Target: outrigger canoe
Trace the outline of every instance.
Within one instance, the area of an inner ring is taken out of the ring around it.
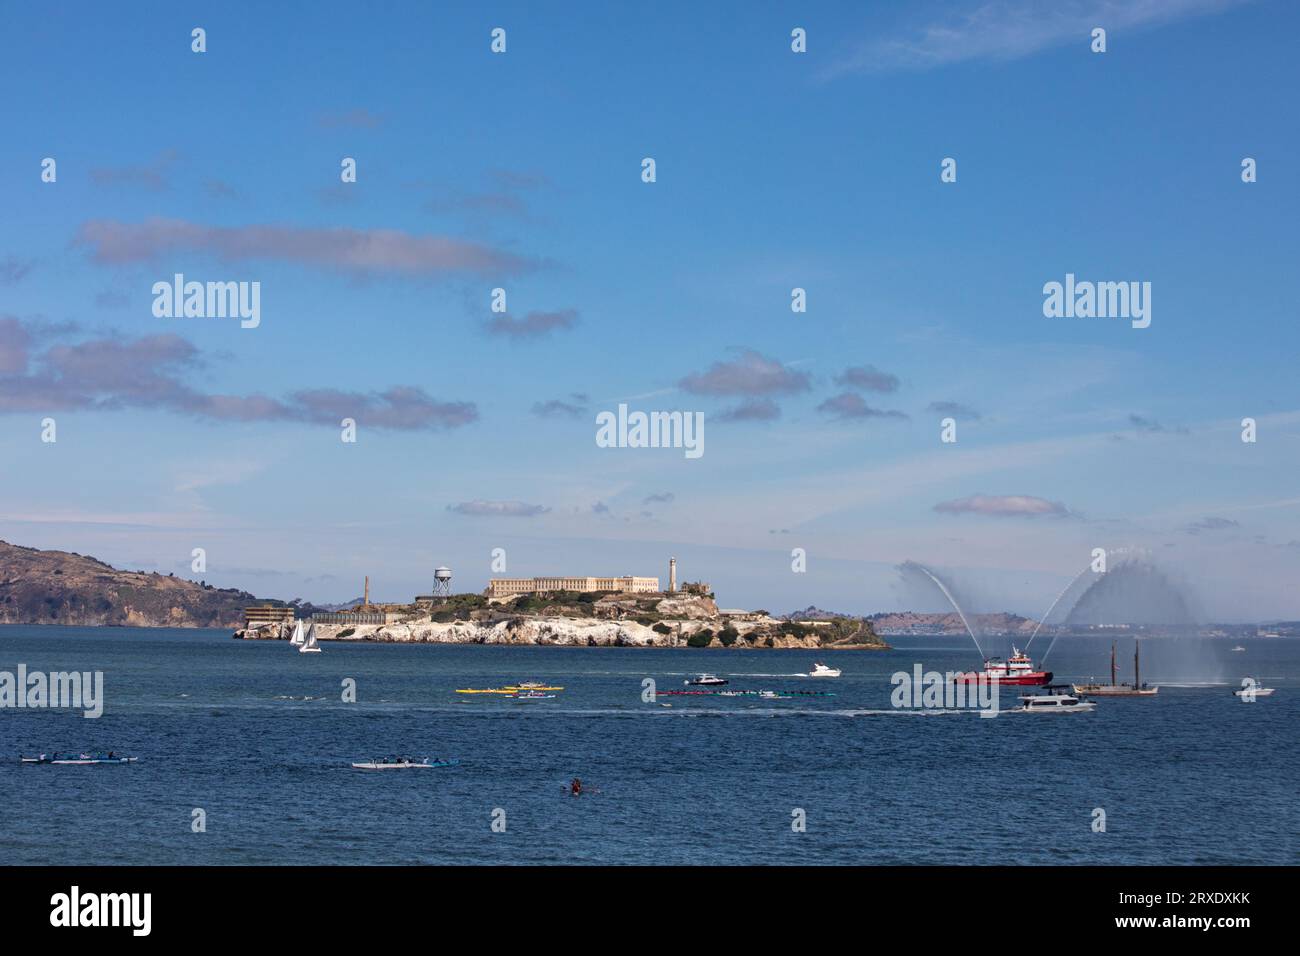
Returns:
[[[494,688],[492,689],[457,689],[455,693],[466,694],[499,694],[508,695],[516,693],[515,689]]]
[[[405,769],[423,769],[455,766],[459,764],[459,759],[443,760],[438,759],[432,760],[427,759],[423,761],[382,761],[354,762],[350,765],[355,769],[372,770]]]
[[[466,694],[490,694],[513,695],[537,691],[563,691],[564,687],[552,686],[508,686],[501,688],[477,689],[457,689],[455,693]]]
[[[64,765],[122,764],[136,762],[139,758],[131,757],[110,757],[104,756],[100,757],[85,755],[55,759],[44,755],[34,757],[20,757],[21,763]]]

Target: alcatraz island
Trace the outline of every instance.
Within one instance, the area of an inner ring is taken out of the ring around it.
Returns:
[[[452,593],[450,568],[435,569],[433,594],[416,596],[410,604],[371,604],[367,577],[364,598],[345,609],[313,612],[310,617],[318,641],[583,646],[815,649],[887,649],[868,620],[852,616],[830,615],[776,617],[765,611],[719,609],[710,585],[703,582],[677,583],[676,558],[669,558],[667,589],[661,589],[659,577],[568,577],[492,578],[482,593]],[[232,636],[247,640],[287,640],[298,625],[295,605],[268,603],[246,608],[244,624]]]

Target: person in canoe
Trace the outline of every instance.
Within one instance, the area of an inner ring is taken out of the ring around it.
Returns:
[[[571,794],[576,797],[582,795],[582,784],[580,779],[575,777],[571,782],[570,789]]]

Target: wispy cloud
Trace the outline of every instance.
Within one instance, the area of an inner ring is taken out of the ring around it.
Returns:
[[[237,199],[240,195],[239,191],[232,185],[220,179],[211,178],[205,180],[203,184],[204,190],[210,197],[220,199]]]
[[[835,379],[837,385],[881,393],[891,393],[897,391],[901,382],[897,376],[878,369],[871,365],[849,367]]]
[[[1092,28],[1104,27],[1109,34],[1154,27],[1190,17],[1214,13],[1236,6],[1248,0],[1013,0],[986,0],[977,3],[947,4],[944,14],[926,21],[914,21],[910,28],[876,36],[861,42],[823,71],[823,79],[846,74],[928,69],[975,60],[1006,61],[1020,58],[1069,43],[1076,43],[1086,53]]]
[[[475,422],[479,415],[474,402],[440,402],[414,386],[395,386],[381,391],[362,392],[327,389],[301,390],[280,398],[257,394],[233,395],[204,392],[189,384],[207,363],[194,344],[175,334],[164,334],[135,338],[113,336],[70,343],[43,344],[55,332],[8,317],[0,319],[0,412],[147,408],[221,421],[278,421],[338,425],[344,417],[354,419],[363,427],[409,431],[454,428]]]
[[[996,496],[977,494],[968,497],[942,502],[934,506],[933,511],[946,514],[973,514],[1000,517],[1066,516],[1070,513],[1063,504],[1038,497],[1024,495]]]
[[[643,505],[655,503],[672,503],[675,499],[675,495],[669,491],[664,493],[658,493],[647,496],[641,501]]]
[[[165,256],[196,252],[207,253],[227,262],[258,260],[291,262],[315,267],[344,269],[355,273],[421,276],[440,276],[459,273],[502,275],[518,274],[538,267],[540,262],[475,242],[440,235],[416,234],[391,229],[357,229],[255,225],[232,227],[210,226],[183,220],[154,218],[136,224],[110,220],[95,220],[84,223],[77,232],[77,242],[88,247],[93,262],[111,265],[151,262]]]
[[[497,315],[492,317],[487,325],[489,333],[518,339],[542,337],[553,331],[569,329],[577,324],[578,314],[574,309],[553,311],[531,311],[521,318],[515,318],[508,315]]]
[[[1158,421],[1135,414],[1129,414],[1129,423],[1137,430],[1152,433],[1171,433],[1185,435],[1190,433],[1186,427],[1181,426],[1167,427]]]
[[[512,517],[532,517],[550,511],[548,507],[517,501],[498,501],[474,500],[447,506],[447,510],[458,514],[479,517],[503,516]]]
[[[535,403],[532,408],[533,414],[546,418],[579,418],[587,412],[588,395],[581,393],[573,393],[566,399],[554,399]]]
[[[425,210],[434,215],[458,214],[469,218],[507,216],[518,219],[531,219],[530,194],[552,187],[550,179],[542,173],[502,169],[494,169],[489,172],[489,182],[486,187],[476,191],[461,191],[445,192],[428,201],[424,206]]]
[[[905,420],[909,417],[906,413],[896,410],[883,410],[870,407],[860,395],[850,392],[845,392],[827,399],[817,406],[817,410],[840,420],[859,420],[879,418]]]
[[[695,394],[725,396],[729,395],[758,396],[807,391],[810,386],[810,376],[752,350],[745,349],[736,360],[715,362],[707,371],[686,376],[679,383],[684,390]]]
[[[772,421],[778,419],[781,413],[778,405],[770,399],[750,399],[710,416],[715,421],[730,423],[736,423],[762,421]]]
[[[21,281],[30,273],[34,265],[34,261],[13,256],[8,256],[0,260],[0,285],[10,285]]]
[[[1216,516],[1207,516],[1199,520],[1191,523],[1184,527],[1184,532],[1191,535],[1198,535],[1202,533],[1228,530],[1241,527],[1240,522],[1234,520]]]
[[[355,108],[350,110],[329,112],[321,114],[318,118],[318,126],[329,129],[376,129],[383,125],[384,118],[364,108]]]
[[[936,401],[930,403],[925,410],[929,413],[964,418],[970,420],[978,420],[982,417],[979,412],[969,406],[951,401]]]
[[[136,187],[159,193],[169,188],[169,175],[179,156],[173,149],[164,152],[150,164],[92,168],[89,174],[92,181],[97,185],[117,188],[126,187]]]

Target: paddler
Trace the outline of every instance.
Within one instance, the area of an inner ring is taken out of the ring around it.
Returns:
[[[580,779],[575,777],[572,781],[570,787],[572,795],[576,797],[581,795],[582,791],[582,784]]]

